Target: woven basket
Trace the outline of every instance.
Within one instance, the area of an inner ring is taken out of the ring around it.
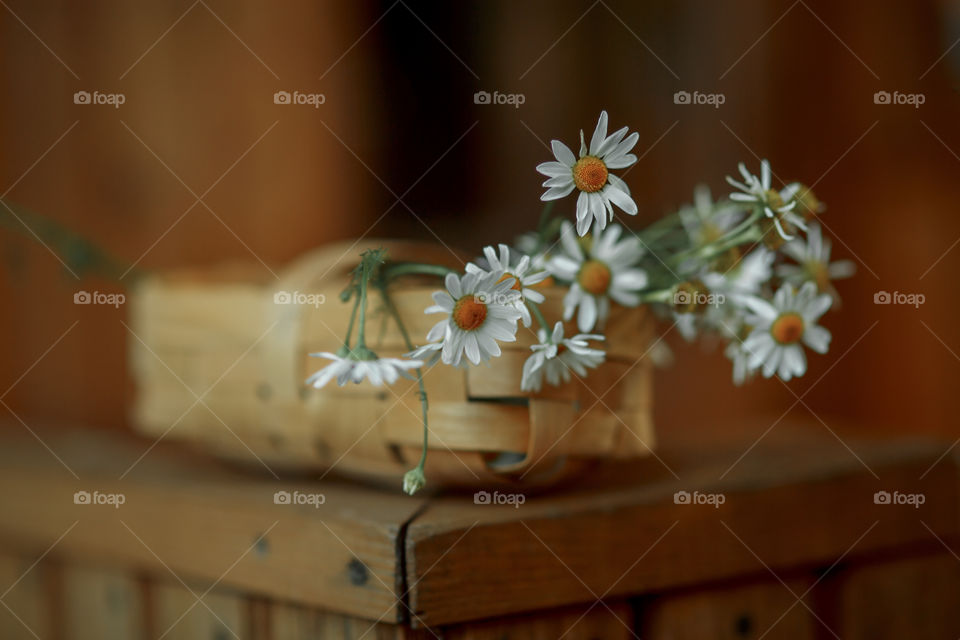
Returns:
[[[132,417],[137,430],[148,436],[189,441],[217,455],[278,469],[340,473],[396,483],[417,461],[423,436],[417,382],[403,379],[391,387],[374,387],[366,383],[315,390],[304,385],[305,378],[328,361],[307,356],[314,351],[337,351],[345,332],[351,307],[337,298],[362,249],[385,246],[391,258],[436,262],[462,269],[462,263],[446,249],[418,244],[372,241],[337,244],[309,253],[290,265],[277,280],[254,267],[228,267],[202,272],[176,272],[144,279],[132,296],[130,358],[138,389]],[[645,309],[623,309],[615,306],[605,328],[607,361],[587,377],[534,394],[520,393],[521,368],[537,336],[521,325],[516,343],[502,344],[503,356],[464,371],[440,364],[426,371],[424,377],[430,403],[430,448],[426,472],[431,485],[547,484],[600,459],[646,457],[654,446],[651,419],[652,364],[644,356],[652,335],[652,320]],[[421,343],[438,316],[423,314],[440,284],[415,278],[397,283],[391,294],[415,343]],[[397,356],[408,351],[395,324],[377,311],[379,296],[371,295],[368,343],[382,356]],[[544,290],[548,299],[541,307],[549,323],[561,317],[562,290]],[[282,292],[298,295],[315,304],[284,304]]]

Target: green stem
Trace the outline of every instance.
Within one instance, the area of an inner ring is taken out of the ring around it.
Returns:
[[[537,304],[533,302],[528,300],[526,303],[530,309],[533,315],[536,319],[540,327],[547,331],[548,335],[551,333],[551,330],[546,323],[545,319]]]
[[[729,249],[756,239],[757,228],[753,225],[761,214],[755,212],[734,229],[715,242],[703,246],[695,247],[689,250],[676,254],[669,259],[676,265],[689,257],[698,257],[703,259],[717,255]]]
[[[359,324],[357,344],[357,349],[366,350],[365,333],[365,327],[367,300],[367,292],[369,276],[369,267],[368,262],[365,258],[362,263],[361,272],[361,276],[359,285],[360,289],[360,295],[358,300],[360,317],[359,318]]]
[[[640,295],[639,301],[641,304],[646,303],[665,303],[670,301],[674,293],[672,287],[665,289],[650,291]]]
[[[344,342],[344,347],[349,353],[350,347],[350,343],[358,308],[360,303],[360,299],[358,296],[355,300],[351,313]]]
[[[423,444],[421,458],[416,468],[422,472],[426,461],[429,437],[428,420],[428,399],[423,378],[422,369],[418,368],[416,371],[423,418]],[[394,317],[395,321],[407,347],[411,352],[415,348],[403,323],[399,313],[388,293],[385,285],[381,285],[379,288],[384,304],[389,313]]]
[[[399,263],[393,263],[387,266],[383,270],[383,278],[386,283],[398,277],[405,275],[430,275],[442,278],[449,273],[455,272],[455,270],[444,266],[411,262],[403,262]]]

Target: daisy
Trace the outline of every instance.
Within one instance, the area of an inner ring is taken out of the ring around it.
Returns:
[[[530,256],[531,262],[531,268],[537,270],[546,270],[546,264],[549,258],[549,251],[541,248],[544,243],[541,238],[541,234],[537,232],[527,232],[516,237],[514,243],[515,249],[522,255]]]
[[[705,246],[718,240],[735,227],[742,215],[740,208],[728,203],[714,203],[708,186],[701,184],[694,189],[694,203],[679,210],[678,215],[684,228],[692,242],[696,246]]]
[[[343,386],[349,381],[359,384],[362,380],[367,379],[375,386],[379,386],[384,383],[393,384],[401,376],[410,379],[414,378],[409,370],[420,368],[424,363],[420,360],[407,360],[396,358],[377,358],[372,352],[366,351],[374,358],[370,359],[358,357],[353,352],[343,356],[328,352],[311,353],[310,356],[326,358],[334,361],[322,369],[317,371],[306,380],[306,384],[310,385],[317,389],[324,387],[330,380],[336,378],[339,385]]]
[[[820,225],[814,222],[810,224],[806,240],[796,238],[785,245],[781,251],[799,264],[785,264],[777,266],[776,273],[785,281],[798,286],[809,280],[813,281],[821,293],[828,293],[837,301],[838,295],[831,281],[851,277],[856,269],[853,261],[845,260],[830,263],[831,241],[823,237]]]
[[[816,216],[825,210],[825,206],[817,197],[811,189],[802,183],[795,182],[788,185],[781,191],[781,196],[787,201],[794,199],[797,201],[798,205],[794,213],[799,214],[804,220],[808,221],[813,220]]]
[[[517,323],[522,314],[516,307],[516,300],[520,293],[512,289],[516,281],[513,276],[501,281],[502,272],[493,272],[488,274],[473,272],[460,276],[450,272],[445,279],[446,291],[438,291],[433,294],[434,305],[426,309],[425,313],[444,313],[448,316],[433,326],[427,336],[428,343],[440,343],[441,359],[444,364],[459,365],[464,354],[475,365],[501,354],[497,341],[511,342],[516,340]]]
[[[589,231],[593,219],[601,230],[613,216],[612,203],[630,215],[637,215],[638,209],[625,182],[608,170],[625,168],[637,162],[637,157],[630,152],[640,137],[637,132],[627,135],[628,128],[624,127],[608,136],[607,131],[608,120],[607,111],[602,111],[588,148],[581,129],[579,160],[568,147],[558,140],[552,140],[551,145],[556,161],[545,162],[537,166],[537,171],[549,178],[542,185],[548,190],[541,196],[541,200],[548,201],[563,198],[576,189],[580,191],[577,203],[577,232],[581,237]]]
[[[605,360],[605,354],[602,350],[589,348],[587,340],[603,340],[604,336],[595,334],[578,334],[568,339],[563,339],[564,331],[562,322],[557,321],[551,335],[542,327],[538,332],[540,344],[530,346],[533,353],[524,364],[520,390],[538,392],[542,389],[543,377],[554,387],[571,380],[571,371],[582,377],[587,375],[587,369],[599,366]]]
[[[543,294],[531,288],[549,277],[549,271],[539,270],[533,267],[529,256],[523,255],[515,266],[511,267],[511,260],[510,249],[504,244],[499,244],[499,258],[492,246],[484,247],[484,254],[489,268],[485,269],[472,263],[468,263],[465,268],[468,273],[476,273],[482,275],[487,275],[494,272],[498,273],[501,281],[510,278],[514,279],[513,290],[519,291],[520,295],[516,297],[514,305],[520,313],[524,326],[529,327],[532,321],[529,309],[526,304],[527,299],[535,303],[541,303],[545,299]]]
[[[598,325],[602,327],[608,315],[611,298],[623,306],[631,307],[639,305],[639,291],[646,287],[648,280],[646,272],[634,267],[643,252],[640,240],[636,237],[620,240],[622,228],[615,224],[605,231],[599,225],[595,226],[589,249],[585,252],[577,238],[570,222],[564,222],[561,228],[561,242],[565,255],[557,255],[551,259],[548,266],[555,276],[571,283],[569,290],[564,299],[564,321],[570,320],[579,306],[577,321],[580,331],[588,332]]]
[[[749,203],[760,207],[767,218],[771,220],[779,236],[785,240],[790,240],[794,237],[785,229],[785,223],[788,228],[794,226],[806,230],[804,220],[792,212],[797,203],[793,198],[795,194],[794,185],[788,186],[783,193],[771,189],[771,173],[769,161],[761,160],[761,175],[759,179],[748,171],[742,162],[737,166],[744,180],[743,184],[728,176],[726,178],[727,182],[740,191],[729,194],[730,199],[737,202]]]
[[[712,293],[722,294],[726,297],[734,298],[757,294],[764,283],[770,280],[773,272],[774,253],[761,246],[747,253],[733,268],[722,273],[714,272],[705,273],[702,277],[703,281]]]
[[[828,330],[817,325],[817,321],[831,306],[831,296],[823,294],[818,295],[815,283],[807,282],[797,292],[790,283],[783,285],[776,293],[771,303],[760,298],[753,297],[744,300],[752,313],[747,318],[748,325],[754,327],[742,345],[748,355],[747,368],[753,370],[761,367],[764,377],[771,377],[775,372],[785,382],[806,372],[806,358],[801,342],[820,354],[827,352],[831,336]]]

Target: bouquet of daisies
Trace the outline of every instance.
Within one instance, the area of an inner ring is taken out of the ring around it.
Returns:
[[[602,112],[588,144],[581,129],[578,154],[557,139],[552,141],[554,159],[535,168],[546,177],[542,199],[548,202],[538,228],[508,244],[484,248],[482,256],[459,272],[440,265],[392,261],[383,249],[365,252],[341,300],[354,303],[349,326],[339,352],[311,354],[332,361],[306,380],[317,389],[331,381],[390,385],[402,377],[418,380],[423,415],[424,445],[419,464],[404,476],[404,490],[411,494],[425,486],[424,467],[427,453],[429,408],[422,370],[437,363],[454,367],[477,366],[501,355],[500,343],[515,341],[520,325],[536,331],[539,339],[522,368],[521,391],[532,392],[587,375],[605,360],[603,329],[612,305],[635,307],[644,303],[689,340],[710,336],[725,343],[725,354],[732,362],[734,383],[741,384],[757,372],[787,380],[806,372],[806,348],[821,354],[827,352],[832,335],[818,321],[839,299],[831,281],[852,275],[855,267],[848,261],[830,262],[830,244],[816,220],[824,208],[810,188],[796,182],[774,190],[769,162],[761,161],[759,178],[740,163],[738,179],[726,178],[733,190],[726,199],[714,201],[705,185],[695,188],[693,203],[637,232],[612,222],[618,210],[634,216],[639,210],[626,183],[614,173],[638,162],[632,151],[640,136],[624,127],[608,134],[608,115]],[[426,336],[409,337],[388,290],[397,277],[413,274],[434,276],[443,283],[424,312],[439,318]],[[410,351],[402,358],[380,358],[366,343],[367,295],[377,293],[384,309],[397,323]],[[555,292],[563,286],[563,319],[549,325],[540,310],[546,292]],[[549,215],[553,202],[577,193],[574,221]],[[660,361],[670,355],[658,350]]]

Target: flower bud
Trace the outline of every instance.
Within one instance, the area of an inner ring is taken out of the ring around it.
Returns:
[[[403,478],[403,491],[409,495],[413,495],[427,484],[422,467],[419,466],[407,472],[406,472]]]

